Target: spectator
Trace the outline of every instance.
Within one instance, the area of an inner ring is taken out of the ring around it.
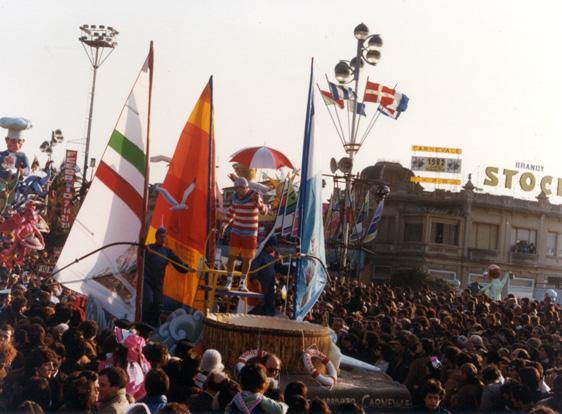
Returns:
[[[560,374],[554,379],[552,389],[552,394],[548,397],[538,402],[539,405],[547,406],[556,411],[560,413],[562,412],[562,374]]]
[[[189,406],[191,412],[194,413],[198,412],[205,413],[213,411],[213,402],[223,387],[223,385],[228,379],[224,373],[220,371],[211,371],[207,376],[205,383],[203,385],[203,391],[202,393],[191,397],[187,405]]]
[[[484,384],[484,386],[480,403],[480,411],[485,412],[499,412],[503,407],[503,402],[500,389],[503,384],[503,379],[500,370],[494,365],[489,365],[482,372],[482,377]]]
[[[323,400],[317,397],[316,397],[310,401],[309,406],[309,414],[331,414],[331,411],[327,403]]]
[[[190,414],[190,412],[188,408],[185,404],[177,403],[170,403],[158,411],[158,414]]]
[[[169,391],[169,379],[165,372],[161,369],[157,368],[152,370],[146,375],[145,384],[146,395],[140,402],[146,404],[152,414],[155,414],[168,403],[166,395]]]
[[[125,389],[129,380],[127,373],[122,368],[116,367],[102,369],[99,374],[99,386],[98,409],[98,414],[124,414],[129,406],[129,402],[126,397],[126,391]]]
[[[226,408],[225,412],[231,414],[252,414],[256,409],[266,414],[286,414],[288,406],[281,402],[277,402],[268,398],[263,395],[268,386],[268,379],[265,367],[261,364],[247,364],[242,369],[240,373],[240,383],[242,391],[234,396],[231,403]]]
[[[422,405],[418,407],[416,411],[422,412],[426,412],[438,414],[449,414],[449,411],[441,407],[441,403],[445,397],[445,390],[439,381],[432,379],[428,379],[422,388],[421,396],[423,401]]]

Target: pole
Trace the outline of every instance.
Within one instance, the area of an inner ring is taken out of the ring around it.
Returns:
[[[346,194],[344,204],[343,241],[343,247],[341,255],[341,267],[345,269],[348,261],[347,255],[348,251],[349,236],[348,209],[351,208],[348,195],[351,190],[351,179],[352,173],[351,171],[345,175],[345,192]],[[361,51],[362,52],[363,41],[358,38],[357,43],[356,63],[354,71],[355,89],[354,87],[355,101],[355,105],[357,105],[360,70],[362,59]],[[347,151],[352,161],[353,161],[354,155],[357,150],[355,145],[356,141],[356,134],[357,132],[355,127],[357,114],[356,108],[354,108],[352,119],[352,124],[350,140],[351,145]]]
[[[93,63],[93,76],[91,94],[88,123],[86,141],[85,153],[83,173],[82,181],[81,198],[82,203],[85,197],[85,188],[87,181],[87,174],[89,155],[89,150],[90,142],[93,111],[94,100],[95,92],[96,78],[98,66],[99,52],[99,48],[96,48],[95,57]]]

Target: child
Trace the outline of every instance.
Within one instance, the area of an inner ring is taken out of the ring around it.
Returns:
[[[286,414],[288,407],[286,404],[267,398],[262,394],[268,389],[268,379],[265,367],[261,364],[248,364],[242,368],[240,375],[240,383],[242,391],[234,396],[231,403],[226,406],[225,414]]]

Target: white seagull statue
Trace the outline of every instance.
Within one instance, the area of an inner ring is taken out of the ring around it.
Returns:
[[[195,178],[192,183],[186,188],[183,194],[182,199],[179,204],[166,189],[160,186],[156,186],[156,190],[161,194],[172,207],[169,209],[172,211],[187,210],[188,208],[187,203],[187,199],[195,187],[196,182]]]

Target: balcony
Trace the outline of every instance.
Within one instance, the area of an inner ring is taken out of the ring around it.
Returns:
[[[512,251],[511,253],[510,251],[510,263],[514,264],[531,265],[536,264],[538,259],[538,255],[535,253],[520,252],[516,251]]]
[[[474,248],[469,248],[468,250],[468,254],[469,260],[477,261],[488,260],[492,260],[497,259],[498,254],[497,250],[486,249]]]

